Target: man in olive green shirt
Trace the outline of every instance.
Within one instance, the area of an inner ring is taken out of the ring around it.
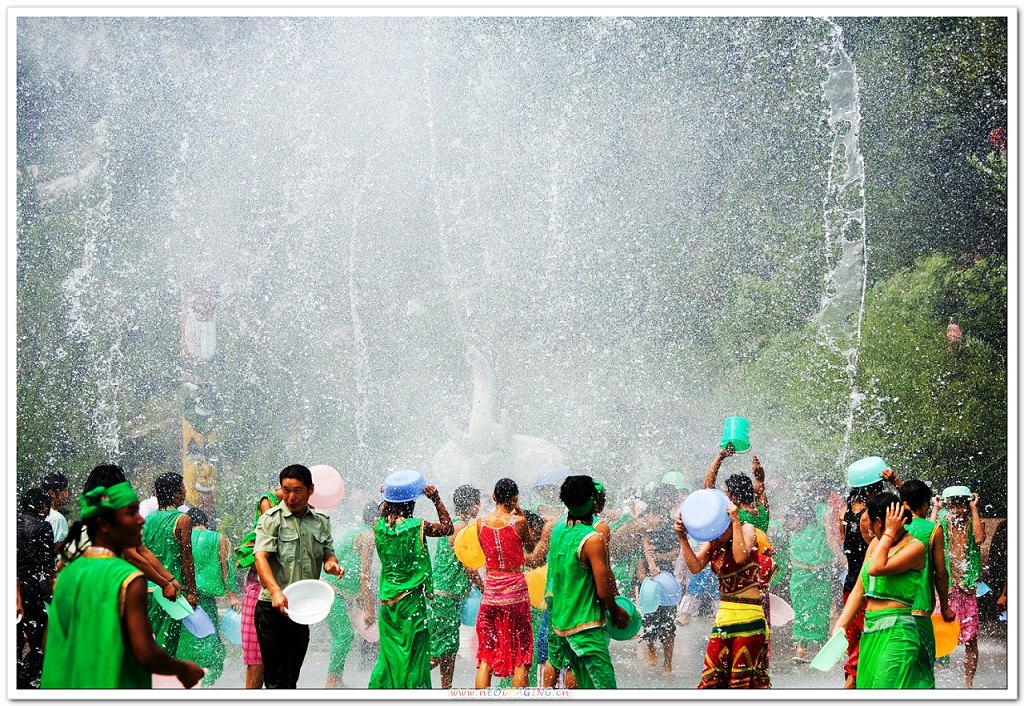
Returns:
[[[301,465],[290,465],[280,472],[282,502],[261,516],[257,524],[254,550],[255,566],[263,587],[255,612],[255,626],[264,664],[264,681],[266,688],[295,688],[309,642],[309,626],[293,622],[287,615],[288,601],[282,590],[293,582],[320,578],[321,570],[339,577],[344,573],[335,556],[328,516],[308,506],[308,500],[314,489],[310,469]]]

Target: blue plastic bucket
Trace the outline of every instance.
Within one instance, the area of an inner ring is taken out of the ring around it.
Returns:
[[[182,620],[182,624],[196,637],[201,639],[209,636],[215,633],[216,629],[211,619],[202,607],[196,607],[192,615],[186,617]]]
[[[688,534],[699,541],[711,541],[721,536],[729,527],[730,519],[726,510],[728,499],[722,491],[715,489],[700,489],[690,494],[684,502],[681,508],[680,514]]]
[[[463,625],[471,627],[475,626],[482,599],[482,595],[474,585],[467,597],[462,600],[459,607],[460,619]]]
[[[242,644],[241,625],[241,613],[232,609],[227,609],[220,621],[220,632],[230,643],[238,645]]]
[[[680,603],[683,594],[681,586],[672,574],[662,570],[658,575],[654,576],[654,580],[661,588],[659,605],[663,607],[670,606],[674,607]]]
[[[421,473],[415,470],[400,470],[389,475],[385,480],[383,497],[386,502],[411,502],[422,496],[426,483]]]
[[[657,582],[650,578],[645,578],[641,584],[639,592],[638,605],[640,612],[645,615],[652,613],[661,605],[661,587]]]

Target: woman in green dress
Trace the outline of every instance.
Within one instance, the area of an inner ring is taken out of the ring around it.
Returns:
[[[205,513],[197,508],[191,508],[187,514],[193,523],[192,536],[192,549],[195,562],[195,572],[199,606],[209,616],[215,627],[215,632],[200,639],[186,629],[182,630],[176,654],[180,659],[192,660],[208,670],[203,680],[203,686],[212,686],[221,676],[227,651],[219,632],[220,623],[217,602],[217,597],[226,596],[232,609],[241,611],[241,602],[232,589],[236,582],[234,562],[229,560],[230,548],[226,539],[220,533],[207,529],[208,519]]]
[[[809,517],[804,527],[792,535],[789,547],[789,558],[791,570],[789,593],[794,614],[792,636],[795,647],[795,661],[805,661],[806,646],[819,646],[828,639],[830,614],[832,601],[831,571],[836,558],[827,543],[824,522],[827,505],[820,503],[813,508],[808,508],[804,511]]]
[[[926,546],[910,534],[905,526],[913,516],[892,493],[881,493],[867,500],[867,508],[871,529],[875,536],[868,547],[860,574],[832,634],[841,634],[853,619],[863,599],[867,600],[864,629],[860,642],[856,689],[913,689],[930,687],[929,679],[921,670],[920,652],[925,649],[912,614],[912,606],[924,582],[930,579],[924,574]]]
[[[91,542],[89,547],[68,558],[72,561],[58,574],[51,606],[40,688],[60,689],[151,688],[152,673],[174,675],[189,689],[204,676],[200,665],[171,657],[156,644],[147,612],[147,583],[141,571],[119,557],[127,550],[142,544],[143,519],[139,513],[138,497],[127,481],[108,486],[97,486],[80,497],[81,519],[72,530],[79,537],[84,524]]]
[[[412,517],[416,501],[387,501],[387,494],[379,517],[374,526],[374,538],[381,569],[378,595],[381,603],[379,617],[380,650],[377,662],[371,674],[368,689],[431,688],[430,671],[430,639],[427,624],[426,600],[432,589],[431,565],[425,537],[447,537],[453,533],[453,525],[435,486],[427,486],[422,492],[434,503],[440,522],[433,523]]]

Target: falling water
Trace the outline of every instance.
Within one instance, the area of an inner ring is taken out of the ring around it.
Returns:
[[[856,411],[865,396],[857,389],[857,373],[867,276],[867,239],[865,219],[865,187],[863,158],[859,149],[860,106],[858,81],[854,64],[842,44],[842,28],[830,20],[832,43],[827,63],[828,77],[821,85],[829,108],[828,123],[833,136],[826,193],[823,205],[827,267],[824,292],[818,317],[819,331],[825,345],[846,359],[845,371],[850,390],[842,447],[836,462],[838,468],[845,464]]]

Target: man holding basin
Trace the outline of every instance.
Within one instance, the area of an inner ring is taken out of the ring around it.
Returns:
[[[284,592],[285,587],[300,581],[319,579],[321,571],[340,577],[345,573],[335,557],[329,517],[309,506],[309,499],[314,489],[311,471],[303,465],[290,465],[280,472],[282,502],[262,515],[257,523],[254,552],[255,566],[263,587],[255,612],[255,625],[264,664],[264,682],[267,689],[296,688],[299,674],[309,642],[309,626],[293,621],[288,614],[288,599]]]

